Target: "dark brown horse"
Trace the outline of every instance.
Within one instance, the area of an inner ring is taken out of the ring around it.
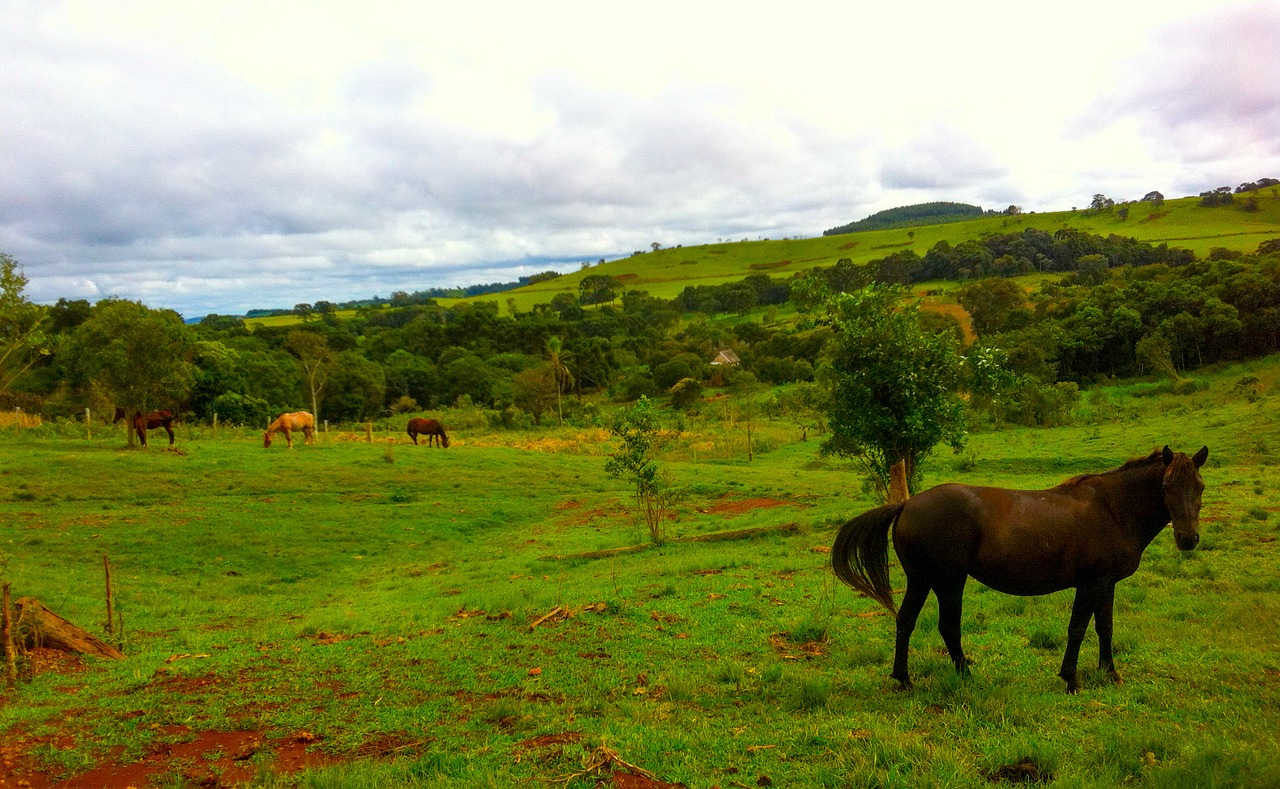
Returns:
[[[140,442],[143,446],[147,446],[147,431],[163,427],[168,434],[171,447],[175,442],[175,437],[172,427],[174,418],[171,412],[167,410],[150,411],[145,416],[136,411],[133,420],[133,426],[138,436]],[[114,424],[125,418],[125,410],[117,406],[112,423]]]
[[[414,418],[408,421],[407,432],[416,446],[418,442],[418,436],[423,435],[427,436],[429,447],[433,441],[438,438],[440,447],[446,448],[449,446],[449,439],[444,428],[436,419]]]
[[[905,689],[911,687],[907,664],[910,638],[930,590],[938,597],[938,628],[957,671],[967,673],[968,662],[961,648],[961,618],[964,587],[969,576],[998,591],[1016,595],[1042,595],[1074,587],[1076,591],[1069,623],[1067,645],[1060,673],[1070,693],[1078,690],[1077,666],[1080,647],[1092,617],[1099,642],[1099,666],[1115,684],[1121,682],[1112,657],[1113,602],[1116,583],[1136,572],[1145,547],[1172,521],[1176,546],[1185,552],[1195,548],[1199,540],[1199,515],[1204,484],[1199,472],[1209,453],[1205,446],[1192,457],[1165,447],[1147,457],[1133,460],[1109,472],[1077,476],[1047,490],[1024,491],[956,484],[939,485],[901,503],[884,505],[854,518],[840,529],[831,552],[832,568],[841,580],[895,612],[887,565],[888,532],[892,526],[894,548],[906,576],[906,592],[897,616],[895,657],[892,675]]]
[[[312,414],[306,411],[284,413],[270,424],[264,434],[264,449],[271,446],[273,433],[284,433],[288,447],[292,449],[292,432],[299,431],[304,434],[304,444],[315,444],[314,433],[315,420]]]

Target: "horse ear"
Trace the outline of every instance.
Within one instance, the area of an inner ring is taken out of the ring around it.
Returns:
[[[1192,459],[1196,467],[1201,467],[1206,462],[1208,455],[1208,450],[1207,446],[1202,446],[1202,448],[1194,455]]]
[[[1166,466],[1171,464],[1173,459],[1173,453],[1171,449],[1168,445],[1165,445],[1162,451],[1163,462]]]

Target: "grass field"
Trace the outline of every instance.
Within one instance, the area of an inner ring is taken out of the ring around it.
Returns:
[[[1263,240],[1280,236],[1280,200],[1263,192],[1256,212],[1245,212],[1236,207],[1203,208],[1196,197],[1167,200],[1159,210],[1142,203],[1132,204],[1128,219],[1121,220],[1116,213],[1090,215],[1080,210],[990,217],[964,222],[899,229],[782,240],[733,240],[697,246],[674,247],[615,260],[542,283],[470,299],[440,299],[446,305],[460,301],[494,301],[506,312],[507,299],[513,299],[517,309],[524,312],[564,291],[577,297],[579,280],[589,274],[607,274],[620,280],[626,289],[646,290],[656,297],[671,299],[689,285],[715,285],[739,280],[757,272],[781,279],[813,268],[831,266],[844,257],[861,264],[908,248],[922,255],[942,239],[954,244],[995,234],[1019,233],[1030,227],[1051,232],[1067,228],[1104,236],[1115,234],[1151,243],[1190,249],[1203,257],[1216,247],[1252,253]],[[280,326],[299,322],[293,315],[249,319],[247,325]],[[332,300],[343,301],[361,294],[334,294]]]
[[[1057,679],[1071,594],[1019,599],[968,585],[963,633],[975,674],[962,681],[950,669],[930,602],[913,641],[914,692],[897,692],[889,678],[893,622],[870,601],[834,584],[825,553],[840,522],[873,505],[855,468],[818,456],[818,441],[783,420],[760,425],[754,461],[746,462],[741,426],[716,418],[713,404],[674,443],[663,464],[684,493],[664,547],[589,559],[577,555],[645,542],[623,484],[605,476],[606,434],[586,427],[514,432],[455,429],[449,450],[412,446],[400,433],[324,434],[316,446],[262,448],[260,433],[182,426],[177,451],[126,449],[117,431],[88,437],[68,424],[0,431],[0,578],[72,621],[102,635],[104,554],[111,562],[125,661],[69,660],[38,651],[23,661],[28,676],[0,702],[0,786],[207,786],[241,782],[260,787],[669,786],[983,787],[1031,779],[1053,787],[1280,786],[1280,556],[1279,422],[1280,358],[1203,374],[1204,389],[1176,397],[1140,381],[1088,392],[1073,427],[980,432],[958,456],[945,449],[926,468],[927,485],[948,480],[1031,488],[1111,467],[1166,443],[1183,452],[1209,445],[1201,550],[1181,555],[1168,534],[1156,539],[1136,576],[1119,584],[1116,609],[1117,687],[1091,672],[1075,697]],[[764,530],[750,539],[678,541],[748,528]],[[1097,661],[1091,633],[1080,664]]]

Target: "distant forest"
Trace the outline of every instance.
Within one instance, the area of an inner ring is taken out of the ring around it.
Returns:
[[[829,236],[865,231],[940,224],[970,220],[994,213],[973,205],[950,202],[930,202],[915,205],[893,208],[878,212],[860,220],[824,231],[823,236]]]
[[[353,310],[363,308],[377,308],[385,306],[400,307],[418,304],[428,304],[439,298],[467,298],[498,293],[560,277],[561,273],[550,270],[533,275],[523,276],[515,281],[472,285],[464,287],[442,288],[438,287],[411,293],[400,291],[393,292],[389,299],[376,295],[371,298],[335,303],[323,301],[312,304],[301,304],[291,308],[249,310],[244,317],[257,318],[298,314],[304,318],[314,314],[323,315],[340,310]],[[196,323],[199,318],[188,322]]]
[[[582,279],[577,293],[558,292],[549,303],[503,316],[497,300],[355,309],[350,316],[319,309],[295,325],[249,329],[242,318],[212,315],[172,332],[186,386],[171,387],[157,403],[198,421],[263,425],[275,414],[312,405],[307,369],[318,371],[317,406],[323,420],[350,422],[463,404],[480,409],[497,425],[536,424],[563,409],[565,419],[595,425],[596,407],[576,396],[561,404],[549,355],[553,350],[570,375],[570,391],[620,402],[669,393],[674,408],[698,407],[703,386],[720,386],[749,371],[759,383],[811,386],[832,329],[804,309],[802,279],[756,273],[734,283],[689,286],[673,299],[656,298],[602,274]],[[873,282],[912,286],[939,280],[962,281],[955,297],[971,317],[976,340],[967,350],[1009,379],[999,400],[983,406],[996,421],[1048,425],[1067,418],[1082,389],[1106,378],[1161,372],[1170,386],[1191,387],[1181,376],[1202,366],[1280,352],[1280,237],[1262,242],[1253,254],[1214,248],[1204,260],[1188,250],[1065,229],[1053,233],[1029,229],[960,243],[938,242],[923,255],[906,249],[860,266],[848,260],[804,273],[834,291],[852,292]],[[105,351],[120,333],[138,334],[138,346],[155,347],[142,328],[180,319],[170,311],[153,311],[138,303],[108,299],[96,303],[61,300],[48,311],[51,354],[41,356],[0,406],[72,419],[85,410],[109,414],[113,395],[99,383],[102,366],[116,357]],[[953,315],[925,311],[927,327],[963,343],[962,327]],[[1032,294],[1008,278],[1026,272],[1059,273]],[[120,381],[159,380],[136,375],[135,359],[121,355]],[[731,370],[709,364],[718,351],[729,348],[741,359]],[[776,309],[790,301],[803,311],[795,320],[779,320]],[[760,307],[760,320],[711,321],[711,315],[747,315]]]

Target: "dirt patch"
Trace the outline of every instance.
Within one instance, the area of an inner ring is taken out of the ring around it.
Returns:
[[[310,749],[319,739],[308,732],[299,732],[287,738],[270,740],[258,731],[191,731],[182,726],[164,732],[176,741],[158,743],[144,759],[127,764],[116,763],[110,756],[93,769],[65,778],[51,778],[30,754],[34,749],[51,744],[48,738],[20,738],[0,748],[0,786],[20,786],[32,789],[120,789],[149,786],[153,778],[169,780],[180,776],[189,786],[228,786],[251,781],[264,769],[277,774],[289,774],[334,763],[337,759]]]
[[[1024,757],[1020,762],[1002,766],[985,774],[986,779],[993,783],[1046,783],[1053,777],[1028,757]]]
[[[786,506],[797,506],[804,507],[811,506],[799,502],[762,497],[743,499],[723,499],[706,507],[697,508],[697,512],[705,514],[715,514],[730,518],[756,510]]]

